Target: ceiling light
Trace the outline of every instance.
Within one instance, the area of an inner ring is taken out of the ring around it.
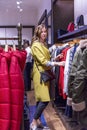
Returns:
[[[19,1],[16,2],[18,6],[20,3]]]
[[[24,11],[22,10],[24,9],[20,9],[20,12]]]
[[[17,8],[20,9],[20,6],[18,4]]]
[[[23,2],[20,0],[16,2],[17,4],[18,5],[19,5]]]
[[[23,2],[20,0],[20,4]]]

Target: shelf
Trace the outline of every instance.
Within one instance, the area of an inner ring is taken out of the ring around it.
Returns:
[[[13,38],[7,37],[9,38],[4,37],[0,37],[0,40],[18,40],[18,38]]]
[[[76,37],[85,36],[83,35],[87,34],[87,25],[86,25],[83,27],[79,28],[79,29],[72,32],[69,32],[65,34],[58,37],[58,41],[62,41],[76,38]]]

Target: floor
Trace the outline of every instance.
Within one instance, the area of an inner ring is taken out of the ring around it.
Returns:
[[[49,103],[49,104],[45,110],[44,109],[44,113],[43,113],[48,126],[50,129],[51,130],[67,130],[64,125],[61,119],[60,120],[60,115],[58,115],[58,113],[54,107],[53,107],[51,103]],[[35,105],[35,101],[34,92],[33,90],[31,91],[30,91],[27,93],[28,97],[29,104],[31,105]]]
[[[44,111],[43,113],[47,124],[49,128],[50,129],[42,129],[45,130],[87,130],[87,129],[82,129],[84,128],[79,125],[75,123],[77,122],[75,122],[71,119],[66,117],[65,115],[64,117],[65,113],[64,115],[65,110],[66,109],[62,108],[64,110],[60,111],[62,110],[58,107],[58,109],[55,105],[53,106],[51,102],[50,102],[47,107]],[[27,101],[28,101],[30,105],[35,105],[35,98],[34,94],[33,83],[32,83],[31,87],[32,85],[32,90],[27,92]],[[23,128],[22,130],[24,130]]]
[[[87,130],[87,129],[84,129],[83,126],[81,126],[75,122],[71,119],[66,117],[65,115],[64,117],[64,110],[65,112],[64,108],[61,112],[60,108],[57,108],[54,104],[54,107],[51,102],[50,102],[47,107],[44,111],[43,113],[47,124],[49,128],[50,129],[42,129],[45,130]],[[33,82],[32,84],[32,90],[27,92],[27,101],[28,101],[30,105],[35,105],[35,99],[33,87]],[[24,130],[24,129],[25,128],[21,129]]]

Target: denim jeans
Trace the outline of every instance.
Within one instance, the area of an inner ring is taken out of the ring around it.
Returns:
[[[43,111],[45,109],[49,102],[37,102],[36,105],[36,110],[34,115],[34,119],[39,119],[40,118]]]

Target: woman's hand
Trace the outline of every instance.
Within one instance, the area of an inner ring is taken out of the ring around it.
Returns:
[[[58,55],[52,60],[55,61],[56,61],[62,58],[63,58],[63,53],[62,53]]]

